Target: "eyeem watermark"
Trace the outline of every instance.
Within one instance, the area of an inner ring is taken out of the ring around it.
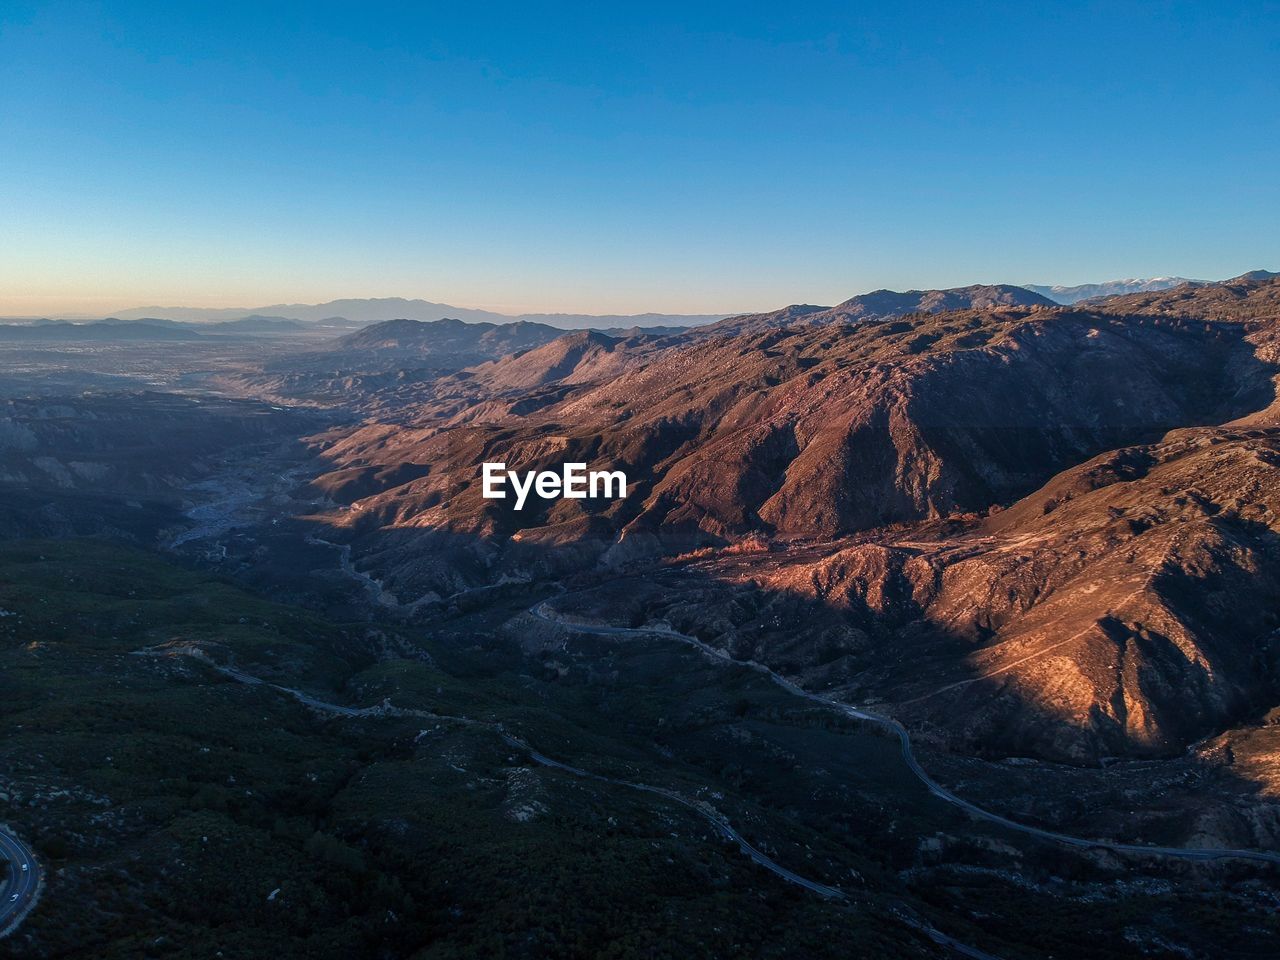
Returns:
[[[562,463],[561,472],[549,471],[526,471],[522,474],[507,470],[505,462],[484,462],[483,467],[483,497],[487,499],[507,499],[505,486],[508,482],[515,493],[515,511],[523,508],[531,491],[542,499],[564,498],[568,499],[603,498],[619,499],[627,496],[627,478],[623,471],[588,471],[585,463]]]

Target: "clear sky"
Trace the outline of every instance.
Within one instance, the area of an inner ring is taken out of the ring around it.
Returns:
[[[500,310],[730,312],[801,302],[831,303],[865,290],[998,282],[1078,282],[1168,274],[1219,279],[1257,266],[1280,270],[1280,4],[1267,2],[1039,3],[392,3],[58,3],[0,0],[0,314],[97,313],[139,304],[251,306],[352,296],[407,296]]]

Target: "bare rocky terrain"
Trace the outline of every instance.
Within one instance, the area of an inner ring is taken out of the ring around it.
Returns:
[[[705,338],[615,338],[583,333],[442,379],[410,420],[371,420],[316,437],[318,453],[334,466],[314,483],[342,507],[317,517],[400,597],[444,597],[503,579],[533,579],[601,566],[618,570],[707,549],[726,558],[700,562],[694,583],[741,584],[821,610],[823,651],[797,657],[797,634],[754,641],[749,653],[897,706],[894,712],[954,748],[984,756],[1027,755],[1082,764],[1113,756],[1175,756],[1195,742],[1258,717],[1277,703],[1270,633],[1275,629],[1275,368],[1274,278],[1255,273],[1224,284],[1121,297],[1087,310],[1015,306]],[[634,489],[622,503],[550,500],[519,512],[480,497],[477,464],[488,459],[532,469],[572,459],[623,467]],[[732,554],[754,537],[773,547],[761,564]]]
[[[1023,287],[1006,284],[976,285],[942,290],[916,290],[901,292],[882,289],[853,297],[833,307],[824,307],[805,304],[794,305],[772,312],[731,317],[700,328],[696,332],[716,335],[750,333],[795,326],[828,326],[870,321],[881,321],[918,313],[932,314],[960,310],[978,310],[1017,306],[1055,306],[1055,301]]]
[[[193,825],[164,819],[188,803],[202,830],[330,863],[342,877],[307,894],[326,918],[349,885],[376,877],[412,924],[380,919],[361,897],[341,936],[424,949],[425,917],[478,902],[412,878],[392,837],[463,861],[465,873],[491,885],[499,858],[533,844],[526,893],[562,871],[558,851],[662,798],[677,798],[648,849],[678,865],[697,910],[762,867],[801,901],[769,901],[788,934],[751,933],[766,950],[815,932],[871,924],[887,957],[971,946],[984,956],[1037,956],[1069,948],[1023,923],[1027,911],[1057,911],[1055,930],[1101,918],[1097,956],[1235,956],[1262,935],[1275,887],[1269,862],[1202,862],[1089,847],[1089,842],[1276,853],[1280,827],[1280,403],[1280,278],[1259,271],[1221,284],[1194,284],[1060,308],[1006,286],[863,296],[834,308],[795,307],[690,331],[564,332],[541,326],[390,321],[332,340],[264,342],[9,343],[0,383],[0,533],[15,586],[3,595],[19,723],[42,732],[54,688],[80,675],[159,699],[175,727],[192,685],[228,743],[266,750],[224,684],[248,686],[258,715],[290,724],[292,756],[332,757],[327,799],[312,799],[230,760],[197,786],[166,767],[162,799],[145,799],[63,737],[33,742],[56,760],[0,765],[15,796],[96,798],[58,812],[56,829],[23,817],[71,889],[87,891],[136,844],[185,850]],[[533,499],[524,510],[480,496],[480,463],[500,460],[521,471],[579,461],[628,473],[629,496],[613,501]],[[109,558],[123,544],[144,549],[127,563],[183,599],[140,619]],[[466,853],[438,838],[453,809],[482,794],[496,819],[468,819]],[[743,861],[694,850],[724,823],[752,850]],[[905,766],[891,729],[951,798],[942,800]],[[273,786],[241,801],[226,779],[250,776]],[[186,888],[212,891],[206,873],[171,866]],[[45,611],[27,583],[56,584],[57,610]],[[60,943],[56,925],[33,921],[32,945]],[[417,770],[431,769],[431,798],[412,801]],[[1232,897],[1212,908],[1201,894],[1231,881]],[[265,854],[245,867],[271,892]],[[107,699],[98,720],[125,738]],[[591,885],[623,875],[597,863]],[[625,830],[609,856],[633,856]]]

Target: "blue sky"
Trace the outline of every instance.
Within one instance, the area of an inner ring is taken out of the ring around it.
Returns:
[[[720,312],[839,300],[867,289],[942,286],[974,282],[1077,282],[1172,273],[1213,279],[1280,262],[1280,3],[691,4],[47,3],[0,2],[0,314],[96,313],[138,304],[248,305],[354,296],[408,296],[501,310]]]

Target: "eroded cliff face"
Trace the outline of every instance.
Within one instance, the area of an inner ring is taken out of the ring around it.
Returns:
[[[787,535],[833,537],[886,524],[979,510],[1023,495],[1060,469],[1119,443],[1152,438],[1173,427],[1219,420],[1249,408],[1228,384],[1234,369],[1260,363],[1238,325],[1017,310],[922,317],[897,323],[726,338],[699,345],[642,346],[645,361],[631,370],[614,349],[564,350],[563,398],[530,412],[497,415],[491,399],[483,415],[469,418],[447,402],[408,425],[372,423],[325,441],[336,470],[327,487],[342,494],[352,466],[376,467],[388,482],[374,491],[361,473],[358,523],[362,529],[410,526],[491,535],[543,536],[554,527],[557,544],[605,527],[615,536],[653,535],[714,543],[755,530]],[[572,458],[624,470],[635,482],[629,498],[619,505],[544,500],[516,514],[480,497],[479,464],[500,459],[514,469],[547,469]],[[404,483],[392,468],[407,463],[432,466],[426,475]],[[505,392],[487,369],[491,398]],[[589,367],[602,363],[610,375],[593,379]],[[526,363],[517,372],[522,385],[531,373]]]
[[[761,596],[791,596],[861,627],[869,637],[847,647],[857,664],[817,679],[845,684],[854,698],[874,696],[896,715],[959,748],[996,755],[1019,754],[1090,763],[1109,755],[1171,755],[1224,728],[1261,716],[1280,699],[1280,518],[1280,428],[1253,427],[1179,431],[1163,442],[1111,452],[1061,474],[1032,495],[955,535],[898,536],[826,549],[813,556],[756,562],[708,561],[703,572],[709,581],[751,586]],[[778,639],[753,615],[715,638],[728,646],[750,635],[750,656],[776,660],[789,641]]]
[[[894,321],[715,337],[617,340],[581,336],[453,377],[407,424],[371,423],[318,440],[336,470],[319,482],[350,506],[322,517],[401,598],[446,597],[495,581],[547,576],[710,548],[713,554],[646,603],[643,614],[669,616],[739,655],[769,662],[813,684],[880,702],[929,736],[966,750],[1091,762],[1110,755],[1168,755],[1275,705],[1280,556],[1275,518],[1280,442],[1275,390],[1280,323],[1270,312],[1280,281],[1247,277],[1207,296],[1213,319],[1194,316],[1194,297],[1090,311],[1017,308],[914,316]],[[514,469],[548,469],[572,459],[626,470],[634,488],[624,502],[538,501],[519,513],[480,496],[479,463],[500,459]],[[776,549],[754,557],[714,551],[760,536]],[[514,398],[531,390],[542,399],[517,412]]]

